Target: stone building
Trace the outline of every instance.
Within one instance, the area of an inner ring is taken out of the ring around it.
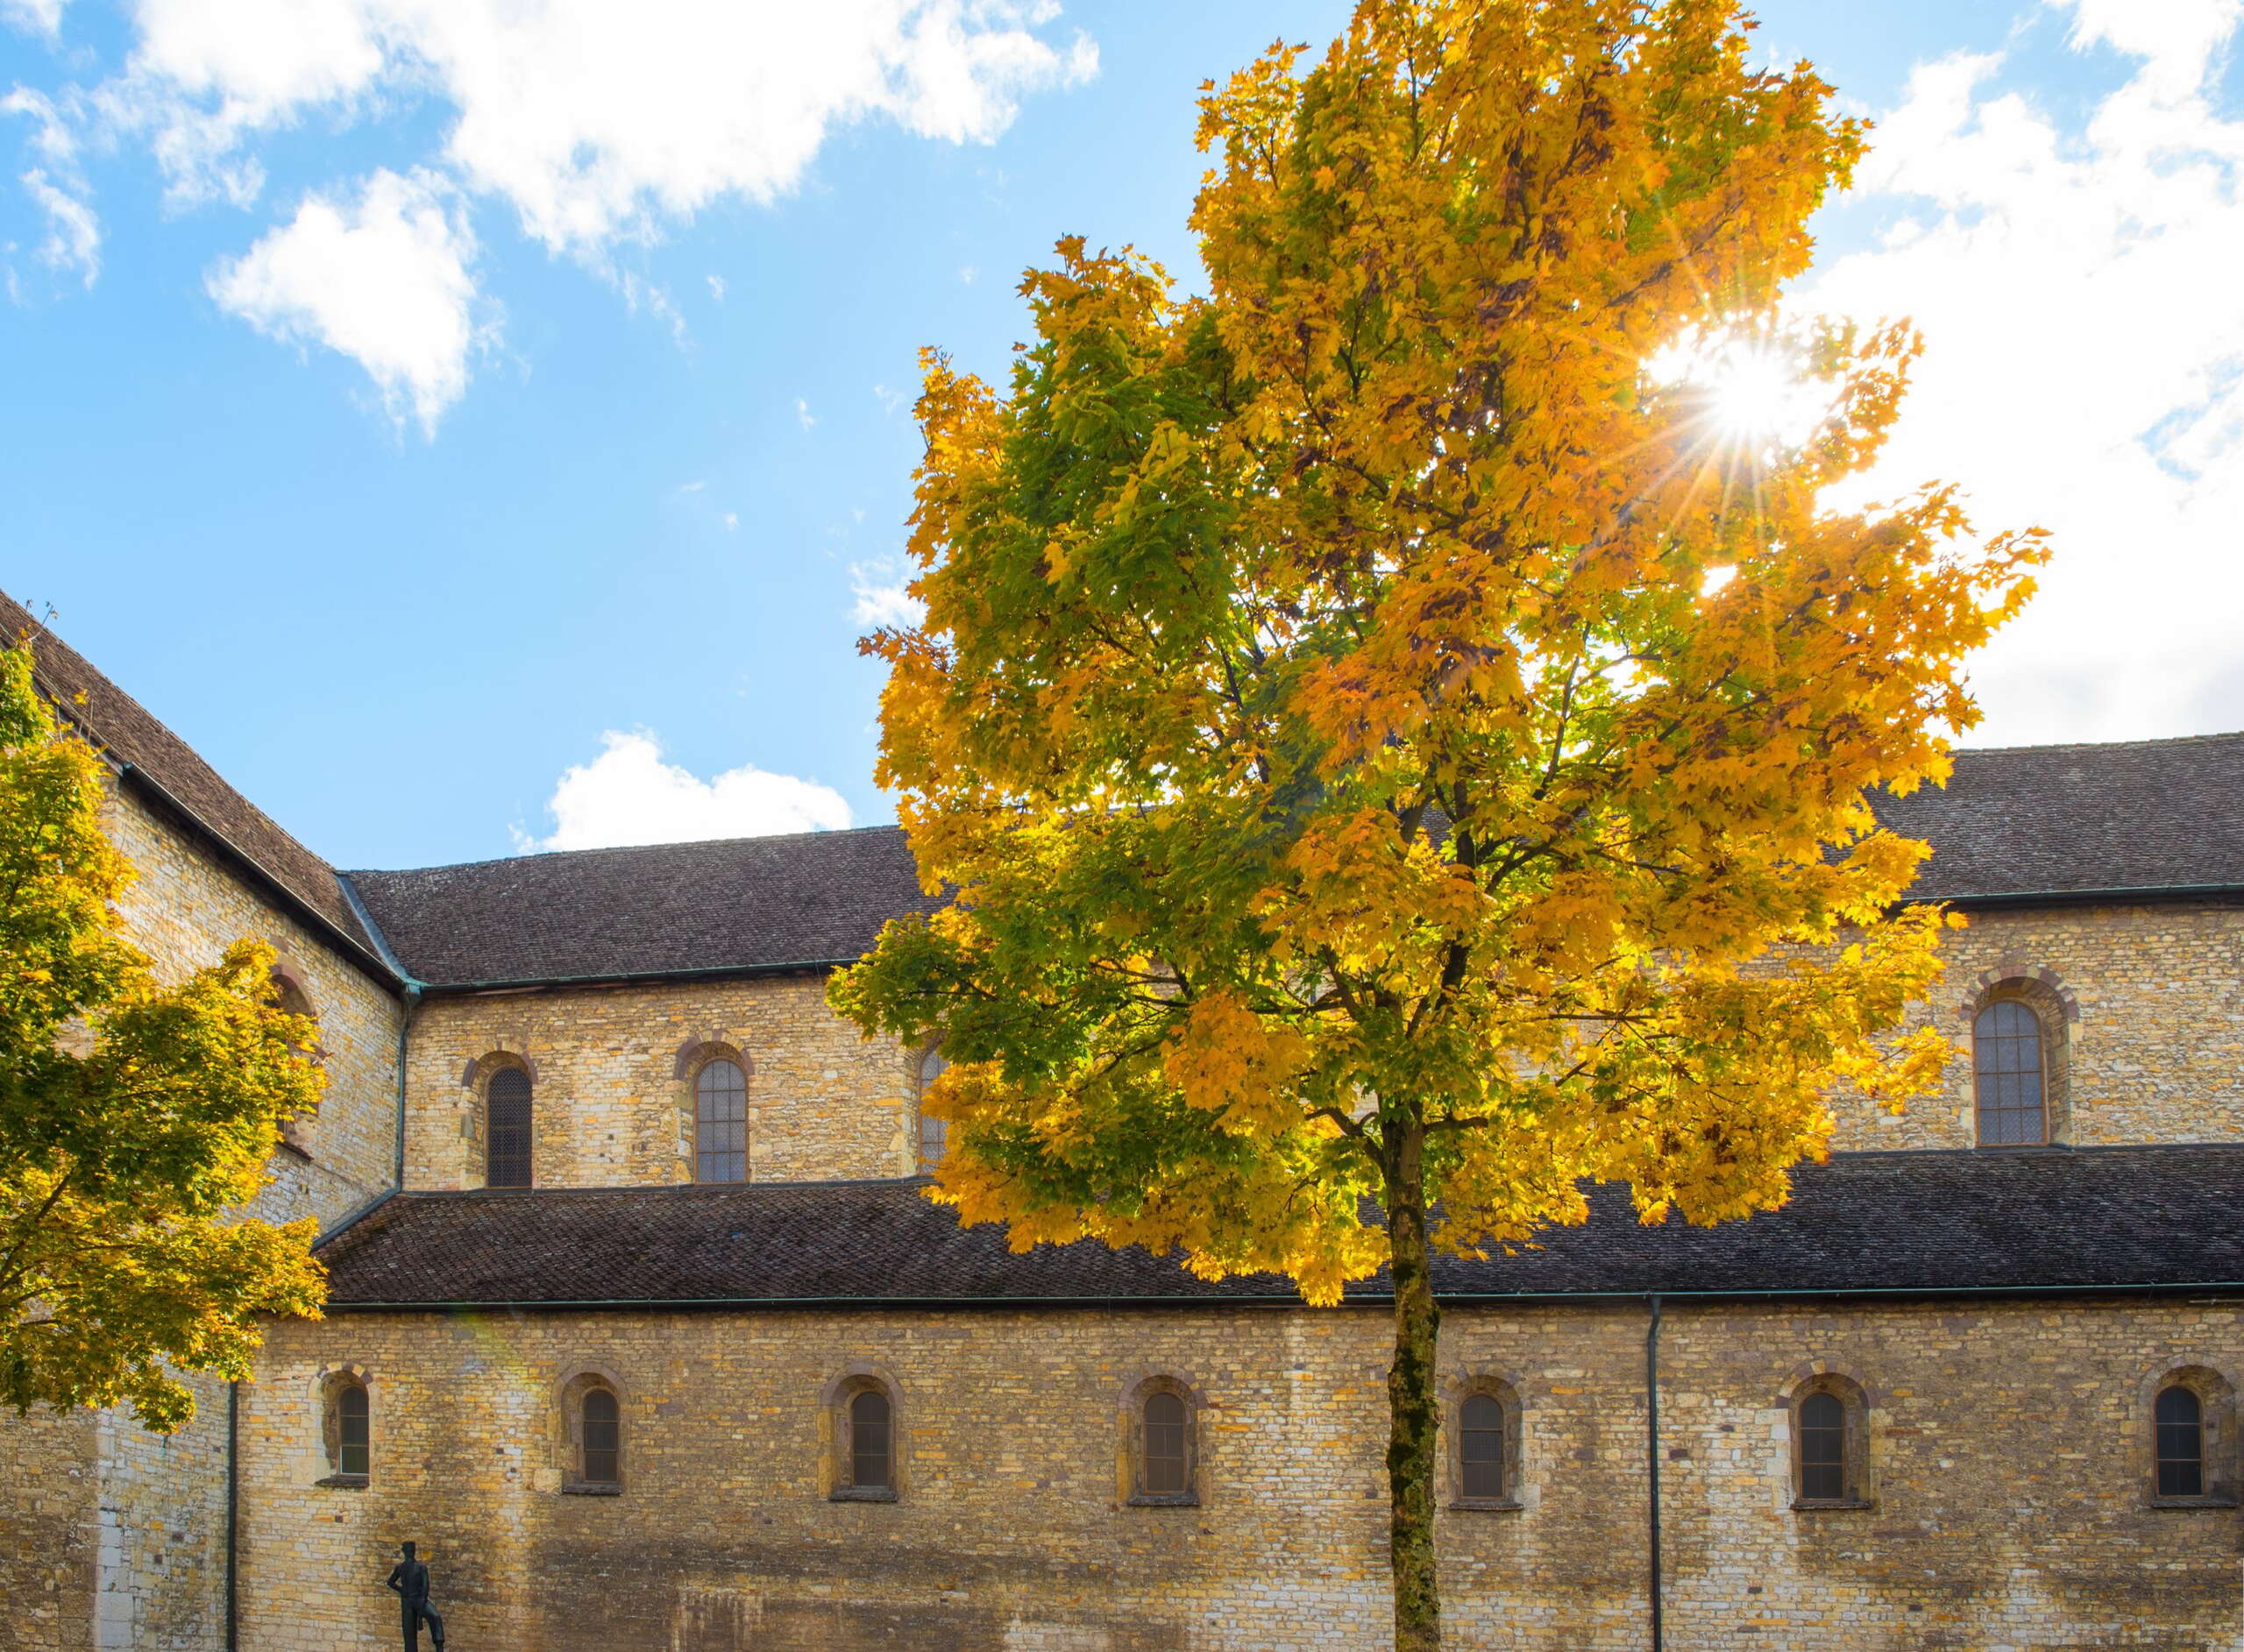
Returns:
[[[921,1200],[920,1052],[862,1041],[823,1007],[823,976],[924,898],[892,829],[549,855],[407,872],[337,872],[309,854],[60,641],[38,635],[42,681],[116,766],[112,826],[144,874],[127,915],[165,970],[190,968],[244,933],[280,947],[289,992],[317,1018],[332,1088],[320,1117],[277,1147],[264,1209],[319,1216],[333,1296],[324,1321],[274,1324],[253,1382],[206,1389],[197,1422],[167,1442],[105,1415],[0,1422],[0,1641],[15,1647],[334,1652],[395,1644],[396,1607],[380,1584],[401,1538],[421,1543],[455,1645],[467,1648],[899,1649],[1374,1648],[1385,1643],[1385,1307],[1377,1280],[1313,1310],[1275,1280],[1196,1281],[1167,1259],[1079,1244],[1017,1257]],[[1964,753],[1952,785],[1894,806],[1893,823],[1936,846],[1917,894],[1967,911],[1942,996],[1918,1011],[1957,1035],[1947,1095],[1900,1117],[1848,1112],[1830,1164],[1801,1171],[1786,1209],[1715,1230],[1637,1226],[1617,1189],[1599,1190],[1591,1223],[1511,1258],[1442,1264],[1446,1497],[1440,1530],[1449,1636],[1460,1648],[2235,1647],[2244,1642],[2236,1386],[2244,1370],[2244,736]]]

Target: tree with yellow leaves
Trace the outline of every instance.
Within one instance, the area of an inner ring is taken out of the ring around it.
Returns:
[[[1878,829],[1865,797],[1945,776],[1943,730],[1975,720],[1960,662],[2025,599],[2038,537],[1976,538],[1944,487],[1859,513],[1823,508],[1819,493],[1873,459],[1902,394],[1914,336],[1785,320],[1779,297],[1809,261],[1808,216],[1846,178],[1864,140],[1810,69],[1756,70],[1735,0],[1367,0],[1320,62],[1281,46],[1204,98],[1201,140],[1219,155],[1194,209],[1207,292],[1182,296],[1157,266],[1071,241],[1023,283],[1036,327],[1005,393],[929,358],[913,547],[925,623],[867,639],[887,666],[881,762],[927,884],[955,897],[933,918],[893,924],[831,996],[866,1031],[942,1040],[949,1063],[927,1103],[951,1127],[935,1195],[969,1222],[1006,1221],[1016,1247],[1089,1237],[1176,1253],[1200,1276],[1281,1271],[1314,1303],[1387,1268],[1395,1301],[1388,1465],[1396,1647],[1440,1644],[1433,1524],[1438,1420],[1431,1250],[1478,1254],[1584,1218],[1586,1181],[1627,1181],[1643,1220],[1714,1223],[1780,1204],[1791,1165],[1823,1154],[1837,1086],[1895,1106],[1935,1082],[1947,1051],[1933,1033],[1887,1036],[1937,977],[1938,912],[1898,906],[1925,849]],[[1791,372],[1829,401],[1804,433],[1735,426],[1716,363]]]
[[[169,1433],[193,1415],[193,1398],[179,1372],[245,1377],[259,1341],[258,1315],[317,1313],[325,1293],[309,1222],[276,1226],[233,1213],[262,1186],[280,1122],[316,1107],[324,1079],[310,1055],[313,1024],[271,1007],[270,948],[244,942],[174,987],[161,987],[120,931],[117,905],[133,871],[100,828],[104,779],[98,755],[59,721],[36,689],[28,649],[0,649],[0,1400],[17,1408],[130,1403],[144,1427]]]

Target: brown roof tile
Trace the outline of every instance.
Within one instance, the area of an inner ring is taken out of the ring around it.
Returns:
[[[1712,1228],[1639,1224],[1622,1188],[1594,1188],[1587,1224],[1548,1231],[1537,1248],[1482,1259],[1439,1258],[1436,1288],[1450,1298],[1531,1295],[2082,1290],[2244,1284],[2244,1145],[1853,1153],[1794,1172],[1793,1199],[1782,1209]],[[708,1302],[1292,1300],[1292,1287],[1273,1275],[1202,1282],[1171,1259],[1088,1242],[1012,1253],[997,1225],[962,1228],[913,1181],[399,1194],[319,1249],[330,1274],[330,1306]],[[1351,1296],[1376,1299],[1388,1291],[1382,1277],[1351,1287]]]
[[[333,869],[229,784],[179,737],[11,599],[0,592],[0,637],[31,640],[39,685],[96,746],[177,803],[203,831],[230,848],[360,950],[372,948],[371,939],[352,911]]]

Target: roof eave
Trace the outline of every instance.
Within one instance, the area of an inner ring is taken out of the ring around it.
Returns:
[[[117,761],[116,769],[121,782],[131,787],[177,825],[188,830],[271,902],[318,937],[348,961],[394,995],[401,992],[405,984],[378,955],[290,888],[138,764]]]

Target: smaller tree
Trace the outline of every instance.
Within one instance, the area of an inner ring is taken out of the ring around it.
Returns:
[[[170,1433],[194,1415],[194,1398],[178,1372],[244,1378],[259,1342],[259,1315],[318,1315],[324,1273],[309,1254],[314,1223],[271,1223],[237,1214],[259,1190],[281,1123],[316,1108],[325,1078],[309,1055],[314,1024],[271,1006],[270,948],[244,940],[174,987],[157,983],[146,956],[124,938],[117,904],[135,873],[101,828],[105,776],[96,752],[60,722],[36,690],[28,648],[0,649],[0,1399],[18,1409],[129,1403],[144,1428]]]

